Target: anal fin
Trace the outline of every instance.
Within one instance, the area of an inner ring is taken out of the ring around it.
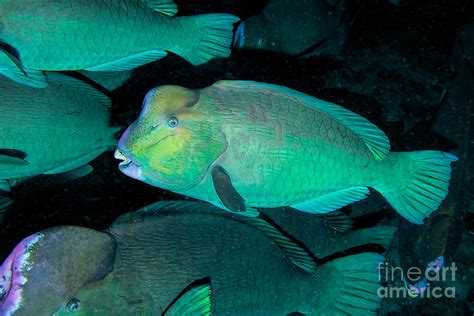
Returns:
[[[353,223],[352,219],[347,215],[341,212],[335,212],[324,216],[324,220],[327,225],[336,231],[341,232],[345,232],[349,231],[352,227]]]
[[[74,159],[70,159],[67,163],[61,166],[54,169],[52,169],[46,172],[43,173],[45,174],[56,174],[68,172],[82,167],[86,165],[91,161],[96,158],[104,152],[105,150],[106,149],[100,147],[84,155],[79,156]]]
[[[61,174],[60,176],[65,180],[71,181],[72,180],[78,179],[88,175],[89,174],[93,171],[93,167],[88,164],[66,172]]]
[[[176,4],[173,0],[140,0],[143,2],[150,8],[164,15],[169,16],[173,16],[177,14],[178,8]]]
[[[346,242],[342,243],[347,247],[357,247],[362,245],[373,244],[377,244],[381,246],[387,250],[392,242],[394,236],[397,231],[397,227],[391,226],[377,226],[373,227],[355,230],[348,233],[347,237]]]
[[[367,187],[352,187],[345,189],[341,190],[320,196],[316,198],[291,206],[296,209],[301,211],[316,214],[325,214],[331,212],[354,202],[364,199],[368,195],[369,191]]]
[[[163,58],[167,55],[167,52],[162,50],[152,50],[130,55],[119,59],[102,64],[90,67],[84,70],[91,71],[124,71],[132,69]]]

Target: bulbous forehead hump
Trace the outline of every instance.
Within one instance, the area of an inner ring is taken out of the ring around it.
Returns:
[[[175,114],[183,108],[188,108],[194,106],[199,99],[199,91],[185,88],[184,87],[169,85],[165,85],[152,89],[146,94],[143,105],[142,115],[157,115],[164,114],[166,115]]]

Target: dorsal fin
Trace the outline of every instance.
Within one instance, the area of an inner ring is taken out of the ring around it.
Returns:
[[[227,88],[237,89],[271,91],[274,95],[279,96],[279,95],[289,97],[314,107],[320,111],[326,113],[352,130],[357,136],[361,138],[377,160],[382,160],[386,157],[390,150],[390,144],[388,139],[384,132],[366,119],[338,105],[328,102],[289,88],[272,84],[262,83],[251,81],[225,81],[217,81],[213,86]]]
[[[48,82],[71,87],[78,90],[85,94],[89,95],[93,97],[101,104],[110,110],[111,103],[111,99],[107,96],[101,92],[90,85],[78,79],[60,73],[52,72],[47,72],[47,78]]]
[[[303,270],[310,273],[315,272],[317,265],[312,255],[300,245],[293,240],[289,235],[284,233],[267,220],[260,218],[250,218],[246,217],[244,220],[246,224],[259,230],[268,238],[277,244],[277,245],[290,259],[294,264]]]
[[[201,202],[181,201],[160,201],[145,207],[133,213],[130,213],[120,217],[114,224],[122,224],[135,221],[148,216],[163,214],[180,214],[190,213],[211,214],[221,216],[249,226],[257,230],[277,245],[289,258],[296,266],[307,272],[312,273],[316,270],[317,264],[313,255],[301,245],[289,234],[285,232],[265,218],[253,218],[236,215],[225,211],[213,205]]]

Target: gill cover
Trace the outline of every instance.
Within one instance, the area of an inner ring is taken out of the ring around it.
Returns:
[[[9,276],[8,289],[0,299],[0,314],[43,315],[51,315],[63,308],[83,287],[102,279],[113,270],[115,259],[115,240],[105,233],[79,227],[65,226],[46,230],[27,238],[16,247],[0,268],[2,275]]]
[[[218,158],[227,146],[224,134],[220,131],[220,125],[217,119],[207,111],[206,105],[200,102],[200,90],[193,90],[177,86],[161,86],[150,91],[145,98],[143,109],[137,121],[132,124],[119,143],[119,148],[132,157],[141,167],[143,181],[172,190],[184,190],[197,184],[203,179],[211,163]]]

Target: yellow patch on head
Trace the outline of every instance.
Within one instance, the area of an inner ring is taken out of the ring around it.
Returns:
[[[199,91],[176,86],[166,85],[151,90],[145,97],[143,113],[145,115],[155,117],[165,116],[177,113],[184,108],[188,108],[191,107],[197,103],[199,99]]]
[[[183,158],[189,154],[189,142],[191,142],[192,132],[188,130],[182,129],[177,131],[175,135],[171,135],[166,137],[160,141],[159,146],[155,146],[151,148],[153,156],[151,157],[158,157],[161,159],[152,159],[149,166],[165,174],[183,175],[184,171],[184,163]]]
[[[142,111],[137,121],[133,123],[124,144],[124,150],[128,152],[141,168],[142,177],[148,181],[175,191],[191,187],[203,179],[210,165],[220,156],[227,146],[225,136],[220,129],[220,123],[209,115],[205,104],[200,104],[200,91],[174,86],[163,86],[152,90],[147,94]]]

